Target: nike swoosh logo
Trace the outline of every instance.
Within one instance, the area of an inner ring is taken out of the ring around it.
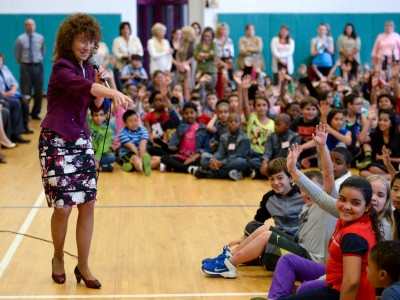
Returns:
[[[217,272],[221,271],[225,271],[227,269],[219,269],[217,268],[213,271]]]

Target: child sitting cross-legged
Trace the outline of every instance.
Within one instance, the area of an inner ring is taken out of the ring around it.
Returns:
[[[276,229],[290,236],[294,236],[299,228],[299,216],[304,205],[304,203],[299,189],[296,185],[292,185],[293,181],[292,177],[288,171],[285,158],[277,158],[270,161],[268,165],[268,175],[272,190],[264,195],[253,221],[248,224],[245,229],[245,234],[240,238],[227,244],[223,249],[222,254],[215,258],[209,258],[202,261],[202,270],[207,274],[214,277],[236,278],[236,266],[228,259],[235,254],[237,249],[240,250],[242,243],[248,244],[248,236],[259,227],[264,227],[267,231],[268,227],[263,223],[271,217],[274,221]],[[271,244],[266,248],[267,256],[276,261],[277,249]],[[239,244],[239,246],[230,252],[230,247]]]
[[[139,125],[139,119],[137,113],[132,110],[128,110],[123,115],[123,119],[125,126],[119,134],[119,138],[121,145],[119,152],[119,158],[118,160],[122,165],[123,170],[128,172],[134,169],[141,174],[143,172],[147,175],[151,175],[151,168],[158,168],[160,162],[154,157],[152,158],[146,151],[147,143],[149,138],[148,133],[145,127]]]
[[[243,173],[247,167],[247,155],[250,149],[250,141],[248,137],[241,129],[241,116],[235,113],[231,113],[228,119],[227,127],[229,131],[221,136],[219,146],[217,152],[213,155],[203,155],[200,162],[201,167],[194,172],[195,178],[230,178],[233,180],[239,180],[243,177]]]

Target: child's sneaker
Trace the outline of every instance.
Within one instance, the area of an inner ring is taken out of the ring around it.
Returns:
[[[218,261],[214,263],[204,264],[203,264],[202,268],[203,272],[204,272],[209,275],[215,277],[232,278],[236,278],[236,266],[235,266],[226,258],[222,261]]]
[[[167,170],[167,168],[165,164],[164,163],[160,163],[160,172],[166,172]]]
[[[209,178],[209,174],[210,175],[208,171],[198,168],[195,172],[194,175],[197,179],[208,178]]]
[[[222,261],[226,258],[228,258],[232,257],[232,255],[229,248],[227,247],[223,247],[223,249],[222,253],[215,258],[207,258],[202,261],[202,264],[205,264],[214,263],[218,261]]]
[[[113,172],[114,168],[113,164],[106,164],[101,166],[100,167],[100,171],[103,172]]]
[[[356,164],[356,168],[360,170],[364,169],[371,165],[372,163],[371,157],[370,156],[366,156],[365,158]]]
[[[147,153],[146,152],[143,156],[142,161],[143,165],[142,166],[144,174],[147,176],[151,175],[151,156]]]
[[[124,162],[126,163],[123,163],[122,167],[123,171],[129,172],[133,170],[133,164],[128,162]]]
[[[235,181],[238,181],[242,179],[243,177],[242,172],[240,172],[235,169],[234,169],[230,171],[229,172],[229,178],[230,178]]]
[[[188,173],[194,175],[195,173],[199,168],[198,166],[189,166],[188,169]]]

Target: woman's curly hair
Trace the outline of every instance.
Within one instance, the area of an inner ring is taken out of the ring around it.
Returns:
[[[95,53],[96,55],[102,36],[100,26],[97,20],[87,14],[79,13],[75,13],[77,14],[72,14],[65,19],[61,25],[56,35],[56,43],[54,51],[53,61],[57,61],[58,59],[63,58],[73,61],[77,61],[72,50],[72,45],[75,37],[79,34],[84,34],[84,36],[92,41],[95,41],[95,45],[93,50],[91,54],[88,59],[90,59]]]

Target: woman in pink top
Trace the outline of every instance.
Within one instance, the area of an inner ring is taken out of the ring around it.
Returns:
[[[372,61],[374,68],[377,64],[382,62],[382,68],[385,69],[389,58],[396,60],[400,60],[400,35],[394,31],[394,22],[390,20],[385,22],[385,32],[378,35],[375,41],[372,53]]]

